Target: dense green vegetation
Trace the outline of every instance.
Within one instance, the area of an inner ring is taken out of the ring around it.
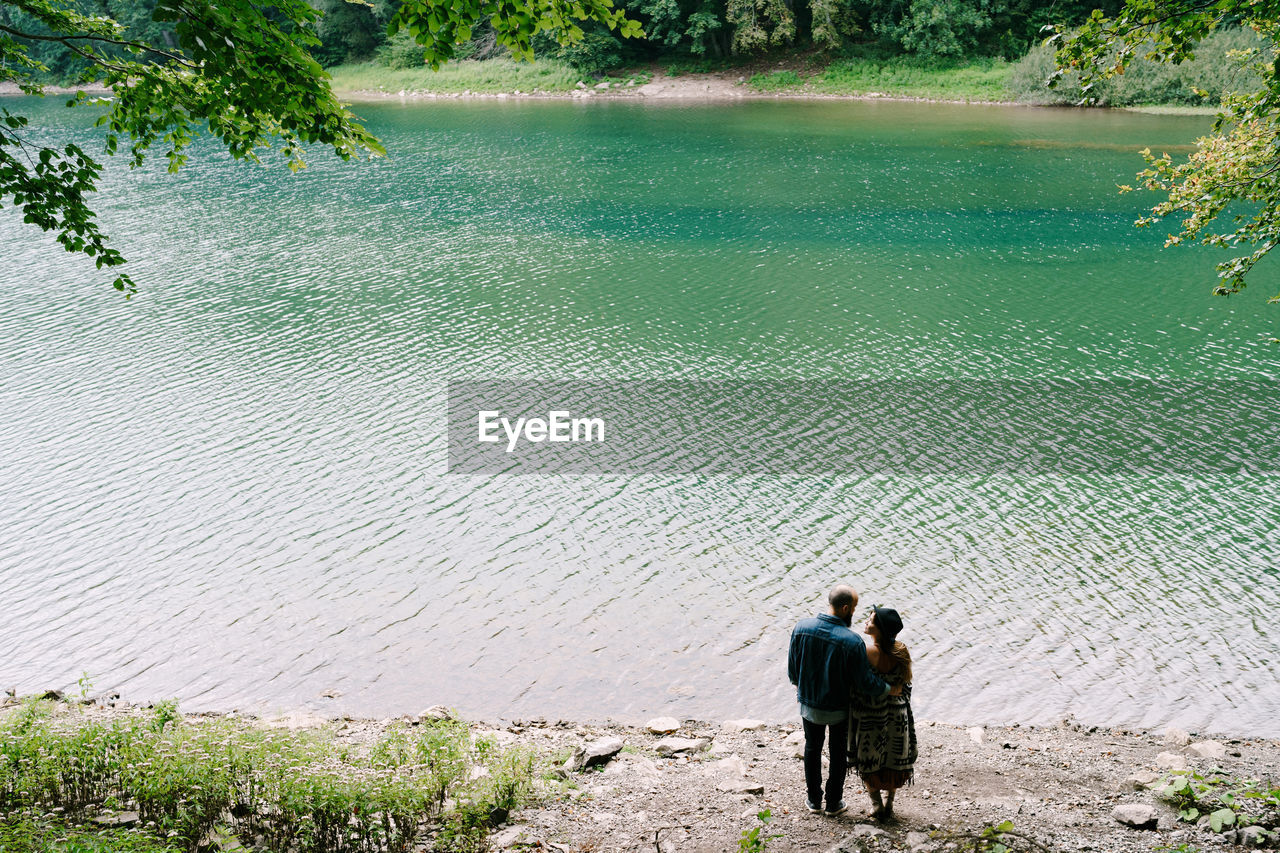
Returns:
[[[790,48],[815,49],[834,59],[851,49],[881,61],[900,57],[954,60],[969,57],[1019,58],[1041,39],[1041,29],[1048,24],[1075,25],[1085,20],[1095,6],[1114,13],[1118,0],[912,0],[908,3],[886,0],[620,0],[620,9],[643,29],[643,36],[628,38],[612,18],[584,23],[580,40],[562,45],[555,30],[544,30],[529,37],[529,48],[540,57],[559,60],[587,73],[678,57],[725,59]],[[301,24],[312,30],[318,42],[311,52],[325,66],[374,61],[392,68],[422,67],[426,60],[488,58],[509,55],[510,44],[504,30],[486,19],[458,26],[444,49],[438,30],[447,23],[436,20],[429,45],[418,44],[422,34],[405,24],[407,4],[392,0],[364,4],[337,0],[311,0],[317,15]],[[176,21],[155,18],[157,0],[74,0],[83,14],[106,15],[119,22],[128,38],[151,44],[177,46]],[[77,74],[83,64],[66,42],[25,40],[28,56],[47,67],[49,77],[65,81]],[[42,30],[20,1],[0,3],[0,24],[31,34]],[[115,56],[123,50],[111,46],[104,53]]]
[[[1089,92],[1098,105],[1122,106],[1152,104],[1208,105],[1216,107],[1229,92],[1255,90],[1262,82],[1257,70],[1232,59],[1242,52],[1264,50],[1270,42],[1251,30],[1234,27],[1210,33],[1199,46],[1193,59],[1175,65],[1142,57],[1134,59],[1124,74],[1097,80]],[[1054,53],[1049,46],[1039,46],[1031,51],[1015,68],[1010,81],[1010,88],[1016,99],[1039,103],[1077,104],[1082,99],[1079,74],[1070,74],[1063,83],[1050,90],[1045,84],[1055,70]]]
[[[954,60],[929,60],[908,56],[889,59],[846,58],[834,60],[809,75],[788,70],[758,73],[749,78],[748,83],[754,91],[785,94],[800,93],[831,95],[862,95],[872,93],[888,97],[902,97],[944,100],[989,102],[1010,100],[1012,96],[1009,84],[1015,65],[1001,58],[988,57]]]
[[[175,848],[188,850],[215,836],[250,838],[279,853],[392,853],[429,841],[439,852],[477,849],[490,828],[531,795],[536,757],[524,748],[503,749],[484,739],[473,739],[465,722],[440,720],[393,729],[369,745],[337,741],[329,732],[298,733],[257,727],[229,719],[187,722],[167,703],[149,715],[105,720],[79,716],[72,707],[32,702],[0,719],[0,850],[169,852]],[[136,811],[140,827],[130,829],[88,828],[88,817],[123,809]]]

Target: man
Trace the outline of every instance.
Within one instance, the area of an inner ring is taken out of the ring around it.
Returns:
[[[830,613],[802,620],[794,628],[791,636],[788,665],[789,679],[796,686],[805,738],[804,765],[808,809],[816,813],[822,811],[821,758],[824,738],[829,734],[830,769],[825,792],[827,815],[839,815],[848,809],[842,798],[847,765],[846,750],[849,704],[853,692],[877,698],[892,692],[890,686],[871,669],[862,638],[850,629],[859,594],[852,587],[840,584],[829,592]]]

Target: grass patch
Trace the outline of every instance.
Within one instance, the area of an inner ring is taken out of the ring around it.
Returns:
[[[455,94],[467,91],[474,93],[549,92],[563,92],[573,90],[584,76],[565,63],[551,59],[539,59],[532,62],[521,62],[503,58],[478,61],[469,60],[447,63],[438,72],[426,67],[395,69],[373,62],[340,65],[328,69],[334,90],[342,95],[364,92]]]
[[[806,82],[796,72],[789,70],[760,73],[752,75],[747,84],[755,91],[766,92],[777,92],[800,88]]]
[[[167,702],[148,715],[92,720],[74,712],[52,715],[49,703],[31,702],[0,717],[0,853],[35,851],[54,853],[171,853],[169,845],[191,851],[212,833],[260,840],[271,853],[408,853],[430,839],[433,850],[459,852],[481,849],[489,829],[534,796],[539,757],[524,747],[503,748],[485,739],[473,739],[465,722],[446,720],[389,729],[371,746],[338,742],[331,732],[288,732],[231,720],[186,721]],[[138,832],[100,831],[78,825],[102,809],[137,811],[140,823]],[[424,839],[423,827],[435,835]]]
[[[1014,65],[1001,59],[982,58],[951,64],[920,60],[911,57],[877,58],[858,57],[835,60],[806,78],[792,69],[757,73],[750,77],[747,85],[759,92],[858,96],[876,93],[886,96],[943,100],[988,102],[1010,100],[1009,82]]]
[[[37,818],[20,818],[0,824],[0,853],[185,853],[182,847],[143,831],[128,829],[119,830],[93,829],[71,825],[51,817]]]
[[[908,57],[899,57],[887,60],[865,59],[848,59],[835,61],[809,82],[812,91],[825,94],[858,94],[879,93],[887,96],[962,101],[1004,101],[1010,98],[1009,82],[1014,64],[998,58],[980,58],[954,64],[928,62]]]
[[[1143,46],[1124,74],[1098,80],[1089,93],[1100,106],[1166,106],[1177,105],[1214,108],[1227,93],[1255,91],[1266,83],[1256,70],[1243,66],[1232,57],[1237,52],[1257,50],[1269,68],[1274,59],[1274,49],[1267,39],[1245,28],[1216,29],[1197,45],[1194,58],[1176,65],[1146,59],[1144,55],[1150,45]],[[1067,74],[1055,89],[1050,89],[1044,84],[1055,66],[1052,49],[1042,46],[1033,49],[1017,63],[1010,87],[1019,101],[1040,104],[1075,104],[1083,98],[1078,74]],[[1197,89],[1208,92],[1208,100],[1195,93]]]

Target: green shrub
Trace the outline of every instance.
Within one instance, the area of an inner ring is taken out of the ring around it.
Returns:
[[[786,70],[767,73],[756,73],[748,81],[748,85],[754,90],[764,92],[773,92],[802,87],[804,80],[795,71]]]
[[[336,744],[330,733],[299,733],[259,728],[228,719],[192,723],[184,722],[173,705],[163,705],[150,715],[97,721],[72,714],[50,716],[47,705],[33,703],[0,719],[0,819],[11,821],[25,815],[61,810],[74,817],[96,807],[137,809],[144,828],[189,850],[215,830],[261,837],[267,849],[281,853],[406,853],[416,846],[423,823],[435,823],[455,847],[482,843],[488,829],[531,796],[536,756],[525,749],[502,750],[483,740],[473,744],[467,724],[449,720],[390,730],[368,750]],[[460,805],[447,812],[445,803],[452,798]]]
[[[338,66],[330,69],[334,91],[349,93],[362,91],[458,93],[468,91],[475,93],[486,92],[539,91],[548,92],[572,90],[582,75],[563,62],[552,59],[539,59],[533,62],[518,62],[507,59],[467,60],[447,63],[437,72],[424,65],[415,68],[393,69],[377,63],[363,63]]]
[[[379,47],[376,52],[376,59],[379,64],[392,69],[422,68],[426,65],[424,48],[417,43],[408,31],[403,30],[388,39],[387,43]]]
[[[1207,105],[1216,106],[1226,92],[1255,90],[1262,83],[1255,73],[1244,68],[1228,54],[1234,51],[1260,50],[1265,52],[1269,62],[1274,58],[1274,45],[1249,29],[1233,28],[1212,33],[1198,45],[1195,59],[1176,65],[1151,61],[1140,57],[1133,61],[1124,74],[1096,82],[1087,94],[1101,105],[1120,106],[1147,105],[1206,105],[1206,100],[1195,93],[1198,88],[1210,94]],[[1053,90],[1045,84],[1054,69],[1053,50],[1040,45],[1016,64],[1010,80],[1010,87],[1016,99],[1027,103],[1050,104],[1069,104],[1082,102],[1086,93],[1082,92],[1078,75],[1066,75]]]
[[[833,62],[824,72],[809,80],[813,91],[834,94],[854,94],[877,92],[889,96],[964,101],[1001,101],[1010,99],[1009,82],[1012,64],[998,58],[978,58],[966,60],[943,60],[902,56],[889,58],[851,58]]]
[[[534,39],[534,47],[537,55],[556,59],[569,65],[581,74],[596,75],[621,66],[623,62],[623,45],[617,38],[606,32],[587,31],[579,41],[566,45],[561,45],[548,33],[543,33]]]
[[[79,827],[48,818],[13,818],[0,823],[0,853],[185,853],[182,847],[139,829],[108,829]]]

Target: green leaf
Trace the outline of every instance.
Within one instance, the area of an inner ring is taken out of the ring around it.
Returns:
[[[1222,832],[1223,828],[1234,825],[1236,821],[1236,815],[1233,810],[1224,808],[1215,811],[1210,814],[1210,826],[1214,832]]]

